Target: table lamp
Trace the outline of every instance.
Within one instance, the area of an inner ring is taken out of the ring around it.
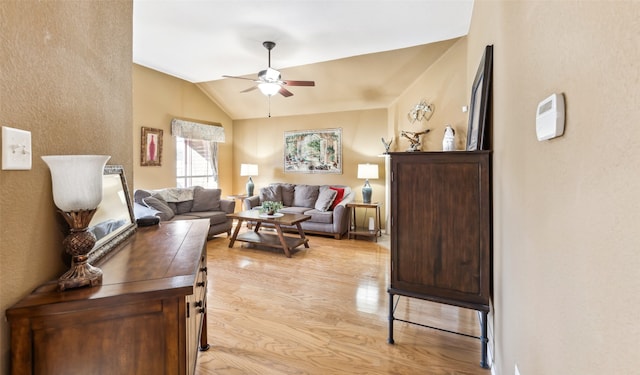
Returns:
[[[102,188],[104,167],[110,156],[102,155],[57,155],[53,156],[41,156],[51,171],[53,198],[55,204],[70,228],[70,232],[63,241],[63,245],[67,253],[72,256],[71,268],[58,279],[58,288],[61,292],[66,289],[100,285],[102,281],[102,270],[87,263],[88,254],[93,248],[96,242],[96,236],[87,229],[102,199],[103,190]]]
[[[369,179],[379,179],[378,170],[378,164],[359,164],[358,169],[357,178],[366,180],[362,190],[363,198],[363,203],[371,203],[372,189],[369,183]]]
[[[258,164],[241,164],[241,168],[240,175],[243,176],[249,176],[248,181],[246,184],[246,188],[247,196],[249,197],[253,196],[254,189],[254,185],[252,180],[252,176],[258,176]]]

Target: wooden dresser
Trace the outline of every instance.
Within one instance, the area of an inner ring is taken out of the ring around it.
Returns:
[[[482,366],[487,368],[487,314],[490,308],[492,245],[492,222],[491,151],[475,151],[471,152],[413,152],[391,153],[391,267],[389,327],[389,342],[393,344],[393,320],[403,320],[394,318],[394,295],[412,297],[477,310],[482,314],[481,337],[476,337],[482,341]]]
[[[57,284],[55,280],[41,286],[6,312],[11,331],[11,374],[83,375],[92,374],[194,374],[198,347],[204,350],[208,349],[206,326],[206,293],[207,289],[206,242],[209,225],[208,220],[188,220],[163,223],[152,227],[139,228],[136,233],[97,265],[104,271],[103,284],[97,287],[75,289],[62,292],[55,291]]]

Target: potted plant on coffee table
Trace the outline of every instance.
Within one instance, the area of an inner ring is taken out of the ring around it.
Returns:
[[[271,201],[266,201],[262,203],[262,205],[261,212],[266,214],[269,215],[273,215],[280,210],[283,206],[281,202]]]

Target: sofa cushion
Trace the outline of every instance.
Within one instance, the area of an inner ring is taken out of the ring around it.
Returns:
[[[318,197],[319,191],[319,185],[296,185],[294,191],[294,200],[291,206],[302,207],[307,207],[311,208],[315,206],[315,203]]]
[[[204,219],[210,219],[210,225],[214,225],[218,224],[225,223],[228,219],[225,212],[221,211],[211,211],[207,212],[191,212],[184,215]]]
[[[193,200],[186,200],[188,201],[177,202],[175,203],[176,207],[175,211],[177,215],[187,213],[191,211],[193,206]]]
[[[199,217],[192,214],[196,214],[195,212],[193,213],[189,212],[187,213],[176,215],[174,216],[173,220],[190,220],[199,219],[202,217]]]
[[[281,187],[282,198],[282,202],[284,206],[293,206],[295,190],[295,185],[293,184],[286,183],[282,183],[278,185],[282,186]]]
[[[309,208],[307,207],[284,207],[277,212],[281,213],[298,214],[304,214],[304,212],[309,211]]]
[[[282,198],[281,187],[280,185],[271,185],[261,188],[259,192],[260,202],[270,201],[277,202],[282,202]]]
[[[315,203],[315,209],[321,211],[328,211],[337,195],[337,191],[330,189],[321,189],[321,190]]]
[[[148,207],[154,209],[159,212],[156,215],[163,221],[167,221],[172,219],[175,215],[174,212],[162,198],[155,196],[150,196],[143,199],[143,203]]]
[[[198,186],[194,188],[194,194],[193,205],[191,211],[195,212],[212,211],[218,211],[221,209],[220,206],[221,189],[207,189]]]
[[[331,224],[333,221],[333,212],[329,211],[322,211],[315,209],[311,209],[313,210],[306,210],[303,214],[312,216],[311,217],[310,222],[320,223],[327,224]]]
[[[330,207],[330,210],[334,210],[336,206],[337,205],[343,200],[345,192],[345,188],[342,188],[331,186],[330,185],[329,189],[336,191],[336,195]]]

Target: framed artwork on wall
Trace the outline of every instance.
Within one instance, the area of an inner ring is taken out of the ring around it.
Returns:
[[[284,167],[283,169],[285,173],[309,173],[342,174],[342,148],[341,144],[342,132],[341,128],[335,129],[288,131],[284,132]]]
[[[154,128],[142,127],[141,134],[141,166],[161,166],[162,146],[163,130]]]
[[[481,60],[472,86],[466,149],[467,151],[486,150],[490,150],[490,115],[492,76],[492,53],[493,45],[488,45],[485,50]]]

